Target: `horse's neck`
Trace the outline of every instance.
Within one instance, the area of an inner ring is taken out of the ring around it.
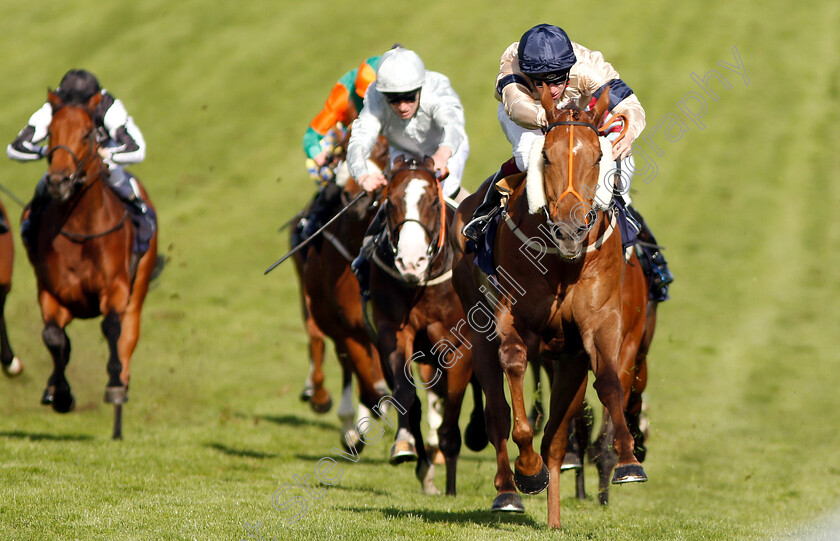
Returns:
[[[88,229],[98,222],[121,215],[124,211],[123,206],[116,194],[108,187],[104,175],[106,170],[102,169],[98,172],[90,172],[91,178],[66,205],[67,218],[66,223],[78,225],[82,229]]]

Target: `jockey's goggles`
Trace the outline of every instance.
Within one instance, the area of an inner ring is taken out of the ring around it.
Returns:
[[[558,85],[563,85],[568,81],[569,75],[569,71],[567,70],[562,71],[543,73],[531,75],[531,78],[536,86],[542,86],[543,83]]]
[[[416,101],[418,96],[419,90],[412,90],[412,91],[396,93],[384,93],[385,99],[389,104],[396,105],[403,102],[407,102],[412,103]]]

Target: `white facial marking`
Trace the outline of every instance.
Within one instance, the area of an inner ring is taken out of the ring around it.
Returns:
[[[428,257],[429,243],[424,228],[416,222],[409,221],[404,224],[399,233],[399,240],[397,246],[396,262],[397,268],[402,275],[421,279],[428,265]],[[410,179],[405,191],[406,219],[411,220],[421,220],[419,203],[429,184],[426,180],[419,178]]]

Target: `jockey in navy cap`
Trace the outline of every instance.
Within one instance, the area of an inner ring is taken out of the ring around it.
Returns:
[[[631,152],[633,143],[645,127],[645,112],[633,91],[598,51],[588,49],[570,40],[565,31],[555,25],[539,24],[526,31],[518,42],[511,44],[502,55],[496,81],[496,97],[500,102],[497,115],[503,131],[513,149],[513,157],[484,182],[490,184],[484,200],[477,208],[472,219],[463,229],[463,234],[477,246],[482,244],[484,234],[500,208],[501,196],[494,183],[508,175],[527,170],[530,150],[534,141],[543,136],[542,129],[547,126],[546,113],[540,102],[542,87],[547,85],[556,108],[572,102],[584,109],[607,90],[609,98],[608,111],[613,114],[621,114],[627,122],[625,136],[612,143],[618,136],[610,133],[602,139],[603,157],[601,164],[603,197],[596,193],[596,203],[606,207],[612,203],[624,210],[630,224],[627,242],[633,242],[637,234],[648,265],[652,299],[663,300],[668,297],[667,286],[674,280],[651,232],[638,212],[630,205],[629,184],[634,168]],[[614,174],[617,169],[621,171],[620,186]],[[613,187],[621,196],[613,198]]]

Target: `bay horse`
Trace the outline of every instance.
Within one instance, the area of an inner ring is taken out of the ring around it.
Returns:
[[[4,374],[10,377],[19,375],[23,369],[23,365],[11,348],[7,332],[5,316],[5,304],[7,296],[11,289],[11,281],[13,268],[14,248],[11,229],[0,235],[0,361]],[[5,209],[0,202],[0,211],[6,219],[6,223],[10,223]]]
[[[569,422],[581,410],[589,368],[595,375],[594,386],[611,419],[615,435],[614,445],[618,458],[612,483],[646,481],[644,470],[633,453],[634,441],[624,418],[624,391],[618,373],[622,337],[625,331],[622,304],[622,276],[626,268],[621,242],[612,213],[593,211],[593,202],[599,177],[600,145],[600,120],[608,106],[609,92],[604,92],[591,111],[584,111],[572,104],[557,110],[545,84],[540,98],[548,119],[543,149],[532,149],[531,159],[540,155],[545,166],[542,182],[530,179],[511,189],[502,221],[489,232],[495,234],[493,264],[498,274],[490,281],[465,254],[465,238],[459,233],[488,188],[478,191],[460,205],[451,239],[460,254],[455,270],[455,284],[464,306],[484,306],[491,315],[484,327],[470,325],[476,373],[485,393],[487,428],[498,458],[494,484],[498,492],[491,510],[523,512],[524,507],[516,489],[533,494],[548,488],[548,525],[560,528],[559,476],[567,445]],[[533,430],[527,419],[523,388],[529,360],[539,355],[553,365],[551,400],[540,455],[533,450]],[[511,433],[510,408],[504,394],[504,376],[508,381],[514,416],[512,436],[520,452],[512,473],[507,453],[507,441]],[[545,257],[552,251],[560,256]]]
[[[114,439],[122,438],[122,405],[127,401],[131,358],[139,336],[141,312],[157,257],[157,230],[151,240],[148,251],[134,265],[132,261],[133,225],[122,202],[104,180],[109,171],[100,156],[92,114],[102,97],[98,93],[83,105],[65,103],[53,92],[48,92],[48,100],[53,110],[47,153],[49,164],[46,180],[48,199],[43,203],[36,236],[27,252],[36,276],[38,296],[44,325],[43,340],[52,357],[54,368],[41,401],[60,413],[70,412],[76,404],[64,372],[70,357],[70,342],[64,328],[75,318],[89,319],[102,316],[101,328],[108,345],[106,402],[115,405]],[[147,205],[152,206],[145,189],[141,186],[141,194]],[[134,276],[129,272],[132,267],[137,268]]]
[[[365,232],[378,208],[378,197],[369,195],[360,200],[322,233],[324,239],[295,254],[295,266],[301,285],[302,312],[309,341],[310,361],[310,372],[301,397],[307,400],[315,413],[324,413],[330,409],[332,400],[324,385],[323,363],[325,337],[332,340],[342,368],[342,395],[338,410],[342,426],[342,443],[345,447],[352,446],[359,452],[364,444],[355,429],[352,393],[352,375],[357,377],[359,399],[358,418],[369,417],[371,409],[388,393],[377,352],[369,336],[363,319],[360,287],[350,265],[361,246]],[[374,148],[369,163],[380,170],[386,169],[388,162],[388,147],[383,138]],[[343,184],[341,198],[345,204],[361,191],[352,178],[344,177],[339,181]]]
[[[461,443],[458,421],[466,388],[473,378],[470,345],[461,332],[467,318],[451,283],[453,252],[445,238],[455,212],[446,203],[440,183],[432,169],[433,163],[429,157],[424,162],[399,156],[396,160],[386,189],[383,208],[385,228],[375,242],[370,273],[370,303],[372,319],[378,337],[377,344],[384,371],[396,400],[406,411],[400,411],[397,434],[388,460],[392,465],[417,460],[415,472],[424,492],[431,495],[439,493],[433,482],[434,469],[424,445],[420,428],[421,404],[415,388],[436,388],[444,403],[442,423],[438,431],[439,445],[446,467],[446,494],[456,494],[456,469]],[[481,393],[473,392],[477,398],[476,409],[467,431],[467,444],[471,449],[480,450],[487,442],[481,411]],[[435,369],[430,381],[415,382],[411,373],[412,362],[430,363]]]

